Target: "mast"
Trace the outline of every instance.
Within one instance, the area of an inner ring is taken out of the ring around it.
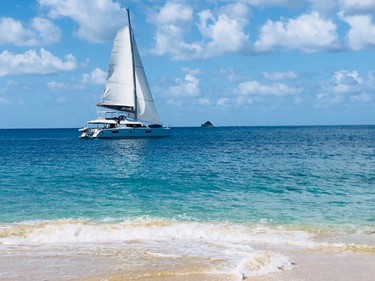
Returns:
[[[133,34],[131,25],[129,9],[127,8],[126,8],[128,20],[129,33],[131,50],[132,60],[132,66],[133,84],[133,90],[135,103],[134,106],[134,110],[135,120],[137,120],[137,100],[136,81],[136,77],[135,62],[133,46]]]

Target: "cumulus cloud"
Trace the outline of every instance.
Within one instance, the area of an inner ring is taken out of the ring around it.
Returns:
[[[249,43],[248,35],[246,34],[245,29],[248,23],[248,15],[249,11],[247,5],[240,3],[228,5],[216,11],[215,14],[210,10],[205,10],[198,13],[199,21],[197,25],[199,33],[200,39],[188,43],[185,37],[193,25],[193,11],[191,6],[178,3],[167,2],[164,7],[162,7],[157,15],[152,17],[151,21],[157,28],[155,39],[156,45],[153,52],[158,55],[170,54],[174,60],[200,59],[208,58],[232,52],[237,52],[243,50]]]
[[[182,104],[182,100],[186,100],[190,98],[194,98],[196,100],[197,97],[200,97],[201,90],[200,87],[200,80],[198,76],[202,73],[198,68],[188,68],[184,67],[181,69],[182,73],[182,77],[175,78],[174,80],[163,80],[164,86],[161,88],[166,88],[163,91],[159,88],[154,89],[154,92],[158,92],[163,95],[168,99],[170,99],[169,103],[178,104]]]
[[[269,85],[260,83],[261,82],[255,81],[247,81],[239,84],[237,90],[239,95],[244,96],[279,96],[279,97],[299,94],[302,91],[299,89],[290,87],[287,85],[280,83],[273,83]]]
[[[247,6],[241,3],[237,3],[232,5],[227,6],[226,9],[221,10],[219,14],[215,17],[210,10],[206,10],[199,13],[200,22],[198,27],[200,31],[207,43],[205,47],[205,54],[206,57],[220,55],[226,53],[242,51],[249,46],[249,36],[246,34],[245,29],[248,24],[248,16],[249,12]]]
[[[356,71],[341,70],[333,73],[331,80],[327,83],[323,83],[320,93],[317,96],[317,100],[325,105],[341,103],[370,103],[374,102],[375,98],[373,93],[375,88],[373,73],[369,73],[368,78],[361,77],[361,75]]]
[[[0,45],[30,46],[47,45],[55,44],[59,42],[61,37],[61,30],[51,21],[49,19],[37,17],[31,20],[30,27],[25,27],[22,22],[9,17],[4,17],[0,19]]]
[[[354,92],[358,91],[360,86],[363,84],[364,80],[362,79],[357,71],[338,71],[333,74],[331,81],[332,86],[333,85],[334,92],[340,94]]]
[[[125,13],[119,3],[113,2],[110,0],[82,0],[78,1],[74,0],[37,0],[41,8],[47,10],[48,16],[53,19],[57,19],[65,17],[69,18],[78,24],[78,29],[76,32],[76,36],[84,40],[95,43],[103,43],[112,40],[117,30],[126,23]]]
[[[157,28],[156,35],[155,34],[156,45],[154,49],[152,50],[154,54],[163,55],[168,53],[171,54],[173,59],[187,59],[202,50],[199,44],[191,44],[185,43],[184,37],[186,30],[189,30],[193,20],[193,9],[189,6],[176,3],[167,2],[164,7],[161,8],[158,14],[152,16],[150,20]]]
[[[350,29],[347,36],[348,42],[348,47],[353,50],[360,50],[368,48],[372,48],[375,47],[375,25],[372,20],[372,17],[368,15],[360,15],[346,16],[341,12],[339,15],[342,20],[346,22],[350,25]]]
[[[333,49],[337,47],[338,36],[336,30],[337,28],[333,21],[328,19],[323,19],[318,12],[311,12],[313,13],[301,15],[295,19],[290,19],[286,21],[280,21],[274,22],[269,20],[260,30],[260,38],[255,43],[255,50],[259,52],[267,52],[279,47],[291,50],[295,49],[307,52],[312,52]]]
[[[155,19],[158,24],[170,24],[183,23],[191,20],[193,15],[193,11],[191,7],[177,3],[169,2],[167,2],[164,7],[161,8]]]
[[[239,82],[244,80],[245,78],[244,79],[243,75],[238,74],[234,68],[230,67],[231,68],[221,68],[219,72],[221,75],[225,76],[226,79],[231,82]]]
[[[22,54],[14,54],[7,50],[0,54],[0,76],[15,75],[31,74],[38,75],[43,75],[55,73],[63,71],[70,71],[74,70],[77,66],[76,58],[71,54],[65,56],[65,60],[60,59],[45,49],[41,48],[39,53],[33,50],[29,50]]]
[[[195,76],[191,74],[186,74],[184,78],[184,80],[178,79],[174,80],[176,85],[171,86],[169,90],[169,92],[172,96],[191,97],[196,97],[200,95],[200,83],[199,79]]]
[[[338,50],[347,47],[353,50],[358,50],[375,47],[375,25],[371,14],[365,15],[371,11],[375,11],[375,0],[330,0],[324,1],[302,0],[243,0],[212,9],[206,9],[193,13],[192,4],[168,1],[161,7],[159,11],[150,16],[150,22],[156,26],[155,45],[152,52],[157,55],[164,55],[168,54],[175,60],[207,59],[224,55],[230,53],[260,53],[284,50],[296,50],[304,52],[320,52]],[[260,28],[256,39],[252,42],[250,38],[250,8],[253,6],[264,8],[271,7],[302,8],[309,8],[310,12],[302,14],[293,18],[282,18],[278,20],[267,20]],[[343,21],[350,25],[350,30],[347,35],[347,45],[343,45],[342,29],[337,28]],[[333,13],[339,13],[339,17],[332,17]]]
[[[103,71],[99,68],[95,69],[89,73],[85,73],[79,78],[71,78],[69,82],[70,83],[64,83],[55,81],[51,81],[47,83],[47,87],[54,92],[57,92],[63,90],[70,90],[83,89],[88,88],[89,85],[104,85],[106,79],[107,73]]]
[[[89,84],[104,85],[107,76],[107,72],[104,71],[99,68],[95,68],[91,73],[87,73],[83,74],[82,79],[82,83],[85,84]]]
[[[58,43],[60,40],[61,34],[61,30],[52,22],[48,19],[44,18],[37,18],[39,17],[32,19],[32,23],[31,25],[32,27],[41,39],[42,44],[51,44]]]

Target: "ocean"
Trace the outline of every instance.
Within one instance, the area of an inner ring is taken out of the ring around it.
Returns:
[[[304,262],[297,259],[306,252],[328,255],[355,253],[375,264],[375,126],[293,126],[287,127],[249,127],[173,128],[171,138],[128,140],[81,140],[77,129],[0,129],[0,280],[138,280],[144,278],[174,278],[206,276],[190,280],[209,280],[207,276],[215,276],[212,280],[241,280],[248,278],[274,276],[283,271],[292,272]]]

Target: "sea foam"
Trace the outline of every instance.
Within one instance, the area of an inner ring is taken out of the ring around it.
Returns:
[[[20,254],[32,255],[36,246],[41,251],[45,250],[46,254],[60,253],[70,256],[77,256],[83,253],[97,257],[101,256],[110,257],[122,264],[127,264],[127,270],[137,269],[141,272],[151,265],[162,268],[171,266],[182,267],[192,267],[186,272],[215,273],[233,274],[242,277],[264,275],[282,270],[293,269],[294,261],[283,254],[282,248],[326,250],[342,251],[361,248],[361,245],[353,245],[316,240],[317,231],[313,231],[262,224],[239,224],[224,222],[196,222],[156,219],[142,217],[134,220],[113,221],[107,220],[99,222],[76,220],[44,221],[5,225],[0,226],[0,250],[5,249],[8,254],[14,251]]]
[[[242,243],[291,244],[301,246],[314,246],[312,236],[306,232],[281,228],[258,225],[247,225],[228,223],[217,223],[183,222],[162,220],[142,219],[138,219],[114,223],[106,222],[95,222],[76,220],[70,220],[50,221],[0,226],[0,243],[4,245],[54,244],[78,243],[117,242],[125,242],[135,240],[154,241],[161,240],[188,240],[217,242]]]
[[[278,238],[275,233],[269,229],[229,223],[205,223],[139,219],[114,223],[65,220],[9,225],[0,227],[0,246],[10,249],[16,244],[18,250],[27,251],[32,246],[47,250],[53,248],[53,252],[59,252],[58,249],[70,250],[72,254],[83,247],[94,255],[103,254],[111,256],[124,258],[131,253],[132,257],[127,263],[138,260],[146,260],[151,261],[155,264],[162,263],[178,263],[185,264],[194,260],[205,266],[207,272],[238,274],[242,276],[254,276],[291,268],[293,263],[289,258],[278,253],[258,248],[260,242],[278,243],[282,244],[295,242],[298,235],[302,241],[309,238],[306,234],[294,232],[285,233]]]

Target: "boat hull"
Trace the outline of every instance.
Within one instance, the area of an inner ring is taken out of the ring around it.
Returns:
[[[159,138],[168,137],[171,135],[170,128],[105,128],[103,129],[91,129],[83,132],[80,138],[91,139],[127,139],[148,138]]]

